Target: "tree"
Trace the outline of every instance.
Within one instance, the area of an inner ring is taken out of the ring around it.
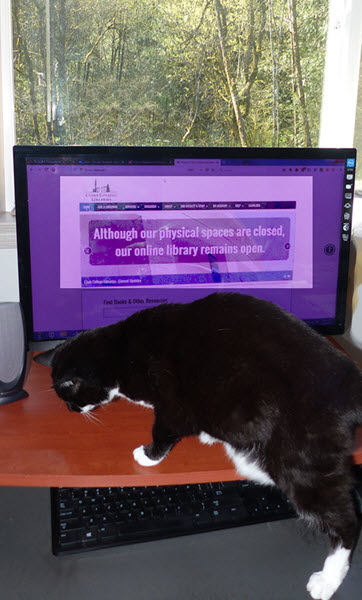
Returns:
[[[292,64],[295,70],[296,76],[296,85],[301,108],[301,116],[303,125],[304,137],[304,142],[307,147],[312,145],[305,97],[299,46],[299,39],[297,23],[296,0],[288,0],[289,4],[291,28],[290,32],[291,34],[292,58]]]
[[[18,143],[56,144],[239,145],[310,145],[317,144],[328,8],[328,0],[193,0],[140,0],[136,3],[129,0],[13,0],[15,106]],[[47,45],[46,4],[50,11],[50,51]]]
[[[224,10],[221,4],[220,0],[215,0],[216,15],[218,32],[220,41],[220,46],[223,66],[232,105],[234,113],[241,144],[243,146],[247,146],[247,140],[244,125],[239,106],[240,102],[235,91],[235,85],[230,73],[226,48],[225,37],[226,23]]]

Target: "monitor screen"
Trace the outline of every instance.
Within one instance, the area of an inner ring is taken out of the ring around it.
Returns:
[[[233,291],[273,301],[324,334],[342,333],[344,327],[356,151],[352,149],[291,149],[132,147],[36,147],[16,146],[14,150],[15,184],[19,263],[20,298],[24,310],[30,349],[40,347],[39,342],[66,339],[84,330],[113,323],[126,318],[136,311],[161,304],[192,301],[218,291]]]

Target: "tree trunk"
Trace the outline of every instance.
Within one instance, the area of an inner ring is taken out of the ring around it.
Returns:
[[[272,11],[271,0],[269,0],[268,4],[269,20],[269,31],[270,47],[272,67],[273,98],[272,108],[273,124],[273,135],[272,146],[275,147],[276,141],[276,131],[277,127],[276,114],[276,109],[278,102],[278,93],[276,73],[276,61],[274,49],[273,34],[273,28]]]
[[[263,36],[265,35],[266,27],[267,12],[265,0],[262,0],[259,4],[262,16],[260,25],[256,28],[255,21],[255,8],[253,0],[249,0],[249,31],[247,41],[247,46],[244,57],[244,71],[245,83],[242,91],[239,97],[242,99],[244,110],[242,114],[244,121],[250,111],[251,99],[251,93],[252,87],[256,79],[258,72],[258,64],[262,49]],[[256,29],[258,29],[258,35],[255,34]]]
[[[289,5],[291,21],[291,43],[296,75],[296,82],[301,110],[301,115],[303,127],[304,142],[307,147],[312,145],[305,98],[302,73],[299,49],[299,41],[297,23],[296,7],[295,0],[289,0]]]
[[[121,35],[121,30],[120,32],[120,36],[122,35],[122,39],[119,57],[118,72],[118,82],[119,84],[122,78],[124,63],[125,49],[126,35],[127,31],[126,26],[126,22],[124,22],[124,25],[122,33]]]
[[[270,45],[272,65],[273,85],[273,139],[272,146],[279,146],[280,129],[279,114],[279,75],[280,53],[282,35],[282,31],[284,19],[284,9],[286,0],[283,0],[282,9],[278,33],[276,43],[274,43],[274,37],[273,24],[275,20],[273,12],[273,4],[272,0],[269,0],[269,25]]]
[[[225,43],[224,28],[221,18],[223,8],[221,4],[220,0],[215,0],[218,33],[219,37],[222,60],[224,70],[231,101],[237,126],[241,145],[245,147],[247,146],[247,142],[243,119],[239,107],[238,99],[235,92],[233,80],[230,75]]]
[[[198,116],[199,109],[200,105],[199,94],[200,96],[200,90],[201,70],[201,66],[198,71],[196,83],[195,87],[194,106],[193,112],[191,109],[191,114],[193,113],[190,124],[182,138],[181,143],[184,143],[186,139],[190,134]]]
[[[19,48],[23,53],[25,65],[26,65],[29,82],[29,92],[32,110],[32,119],[35,137],[38,144],[41,144],[41,139],[37,115],[37,105],[35,87],[34,69],[27,45],[26,38],[21,29],[19,15],[18,0],[13,0],[13,15],[16,27],[17,34],[19,42]]]
[[[56,55],[58,71],[57,86],[57,95],[55,99],[55,111],[53,127],[54,127],[54,135],[58,143],[62,144],[66,143],[66,131],[65,108],[65,104],[64,100],[66,93],[66,45],[65,41],[66,33],[66,13],[65,0],[59,0],[59,10],[57,22],[57,34],[54,36],[53,43],[56,43],[55,51]]]

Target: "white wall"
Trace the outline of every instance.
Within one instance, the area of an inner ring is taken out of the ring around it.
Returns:
[[[15,301],[15,302],[19,301],[18,282],[17,249],[0,249],[0,302]]]
[[[13,166],[12,147],[15,143],[14,91],[13,86],[12,40],[11,11],[10,0],[0,0],[0,112],[0,211],[11,211],[14,205],[13,172]]]
[[[329,18],[323,91],[319,146],[324,147],[351,147],[353,143],[358,87],[362,34],[362,0],[329,0]]]

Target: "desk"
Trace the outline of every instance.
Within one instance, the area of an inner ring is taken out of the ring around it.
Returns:
[[[51,389],[50,369],[33,363],[26,385],[28,399],[0,407],[0,517],[0,574],[3,596],[10,600],[23,597],[77,600],[85,595],[90,600],[126,597],[130,600],[159,600],[191,598],[206,600],[253,598],[260,600],[303,600],[308,597],[304,587],[311,573],[322,566],[327,552],[325,537],[320,534],[309,534],[304,525],[295,519],[159,541],[57,558],[50,552],[50,507],[48,486],[106,486],[178,483],[234,479],[236,475],[220,444],[209,447],[202,446],[197,439],[186,439],[176,446],[165,460],[154,468],[143,468],[133,461],[132,450],[139,445],[150,440],[153,415],[148,409],[120,400],[98,410],[102,424],[88,422],[84,416],[70,412]],[[338,593],[339,599],[360,600],[362,576],[362,544],[361,539],[354,555],[353,567]],[[358,430],[355,459],[362,463],[362,430]]]
[[[94,411],[100,422],[89,421],[84,415],[70,412],[51,388],[50,368],[33,363],[25,387],[29,394],[29,398],[10,404],[0,406],[0,486],[69,487],[159,485],[231,480],[238,478],[232,464],[225,455],[222,445],[203,446],[196,437],[182,440],[160,464],[154,467],[142,467],[133,460],[132,450],[140,445],[150,443],[153,420],[153,411],[122,399],[117,400]],[[362,463],[362,429],[357,429],[354,458],[356,462]]]

